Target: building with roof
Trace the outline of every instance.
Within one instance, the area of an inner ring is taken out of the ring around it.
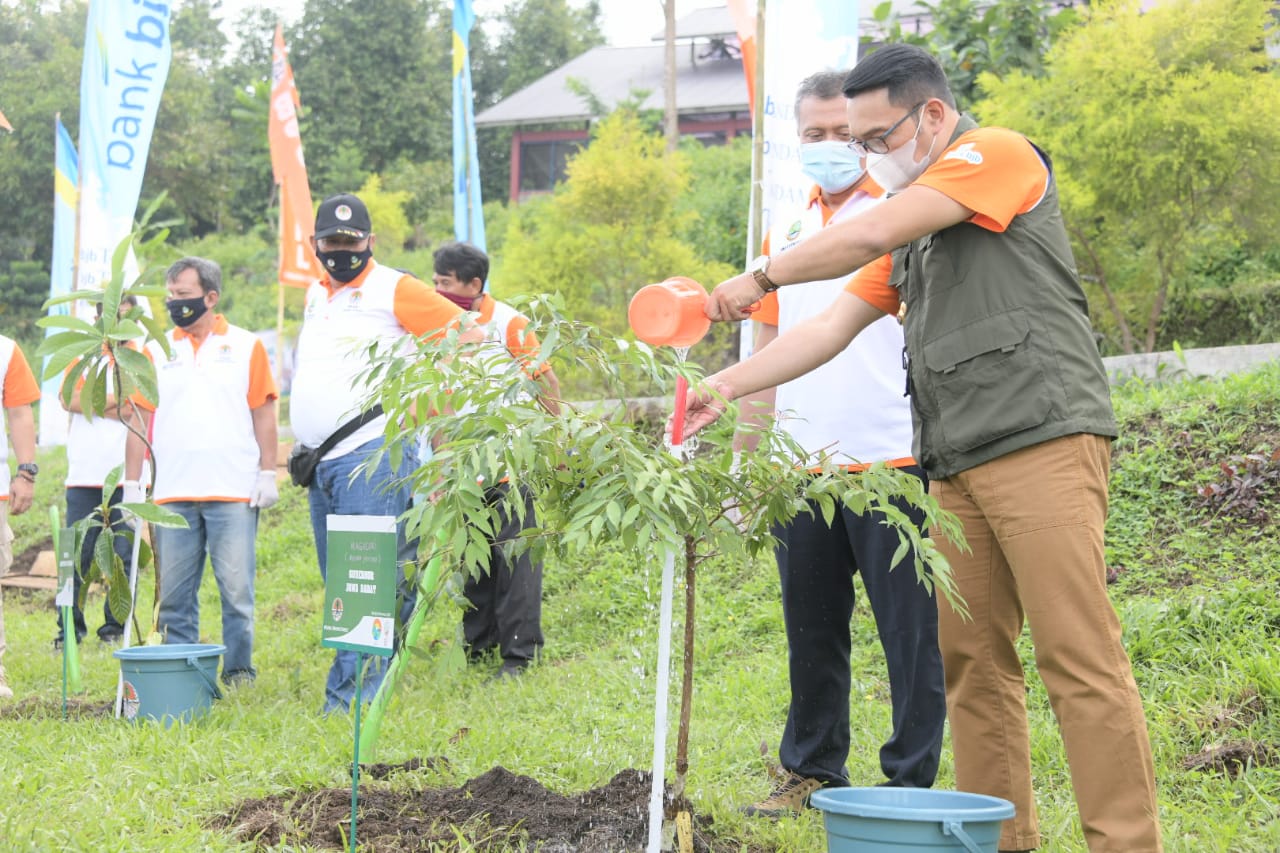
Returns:
[[[477,115],[476,127],[512,127],[510,201],[550,190],[564,178],[567,161],[588,142],[590,125],[602,103],[608,109],[641,93],[640,108],[663,110],[664,74],[664,33],[658,33],[654,44],[635,47],[596,47],[584,53]],[[735,30],[726,6],[697,9],[677,20],[676,83],[679,132],[711,144],[720,144],[735,136],[752,132],[746,82]]]

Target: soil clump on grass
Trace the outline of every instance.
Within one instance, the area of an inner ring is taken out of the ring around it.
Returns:
[[[631,769],[621,771],[603,786],[579,794],[563,795],[547,790],[540,782],[498,766],[456,788],[405,790],[394,782],[422,768],[448,767],[446,758],[410,759],[395,774],[385,765],[378,765],[376,774],[388,778],[388,783],[361,785],[357,841],[360,846],[380,851],[425,851],[466,842],[477,851],[537,851],[541,853],[622,853],[646,848],[651,774]],[[350,829],[351,792],[349,787],[280,794],[244,802],[212,821],[212,826],[260,847],[306,844],[321,849],[347,849]],[[694,850],[698,853],[745,850],[749,853],[765,853],[764,849],[716,839],[709,834],[711,819],[694,814]]]
[[[63,715],[63,706],[61,700],[50,700],[30,695],[13,704],[0,705],[0,719],[13,720],[61,719]],[[76,698],[67,698],[66,703],[67,719],[78,720],[105,718],[114,716],[114,701],[97,702]]]

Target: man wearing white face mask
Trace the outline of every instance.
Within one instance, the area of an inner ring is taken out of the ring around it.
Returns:
[[[889,786],[931,787],[938,768],[945,722],[945,703],[935,601],[910,571],[890,571],[899,540],[880,515],[841,510],[828,525],[817,505],[774,531],[789,660],[790,704],[779,750],[780,765],[788,772],[767,798],[743,810],[750,815],[776,817],[802,808],[816,788],[849,785],[846,763],[850,747],[851,621],[855,603],[854,574],[859,573],[877,626],[889,676],[893,732],[879,751],[880,765]],[[741,420],[761,426],[776,411],[776,428],[786,431],[810,456],[793,460],[796,465],[817,465],[818,454],[832,454],[849,470],[882,460],[924,480],[923,472],[911,456],[911,417],[902,363],[903,333],[895,319],[885,316],[826,364],[800,377],[744,399]],[[764,242],[765,255],[785,253],[817,232],[878,205],[882,192],[862,171],[859,155],[851,150],[842,72],[822,71],[800,83],[795,105],[802,169],[814,182],[806,207],[781,217]],[[761,351],[787,330],[818,314],[843,291],[846,276],[766,295],[753,317],[759,324],[755,350]],[[751,452],[759,433],[741,429],[735,437],[735,450]],[[920,525],[919,513],[900,505],[900,509]]]
[[[966,621],[948,604],[939,604],[939,626],[958,789],[1010,799],[1017,813],[1002,826],[999,851],[1029,850],[1039,846],[1022,663],[1017,642],[1029,622],[1037,666],[1063,737],[1085,840],[1092,853],[1155,853],[1162,850],[1152,756],[1142,704],[1106,587],[1104,542],[1111,440],[1116,434],[1107,378],[1094,339],[1058,201],[1057,182],[1049,157],[1013,130],[980,127],[959,112],[937,60],[915,46],[889,45],[864,58],[843,83],[854,147],[866,153],[870,174],[898,193],[872,211],[832,225],[770,263],[720,284],[707,301],[712,319],[742,319],[765,291],[860,270],[825,312],[787,332],[751,359],[719,372],[688,398],[685,436],[717,419],[728,401],[801,375],[829,359],[872,323],[903,306],[914,429],[913,450],[930,477],[930,493],[961,521],[969,551],[938,541],[972,617]]]

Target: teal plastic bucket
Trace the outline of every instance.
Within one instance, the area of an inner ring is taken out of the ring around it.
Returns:
[[[120,660],[123,677],[123,716],[131,720],[154,719],[169,725],[174,721],[186,722],[208,713],[213,698],[222,698],[216,682],[219,660],[225,649],[225,645],[203,644],[174,644],[150,646],[138,646],[114,651],[113,655]]]
[[[996,853],[1002,820],[1013,817],[1015,809],[1012,803],[1001,798],[953,791],[889,787],[861,788],[820,789],[811,796],[812,804],[823,811],[830,853],[870,853],[874,851],[948,851],[959,853]]]

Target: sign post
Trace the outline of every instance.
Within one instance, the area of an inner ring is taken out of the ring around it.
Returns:
[[[59,528],[57,507],[50,509],[54,538],[54,546],[57,568],[57,591],[55,597],[55,606],[60,608],[62,619],[62,640],[63,660],[62,701],[63,719],[67,719],[67,694],[79,692],[81,688],[81,680],[73,608],[75,602],[76,538],[74,528]]]
[[[361,709],[365,655],[392,656],[394,649],[397,550],[396,519],[391,516],[350,516],[328,515],[327,520],[325,604],[321,646],[356,652],[356,692],[352,773],[352,805],[349,850],[356,851]]]

